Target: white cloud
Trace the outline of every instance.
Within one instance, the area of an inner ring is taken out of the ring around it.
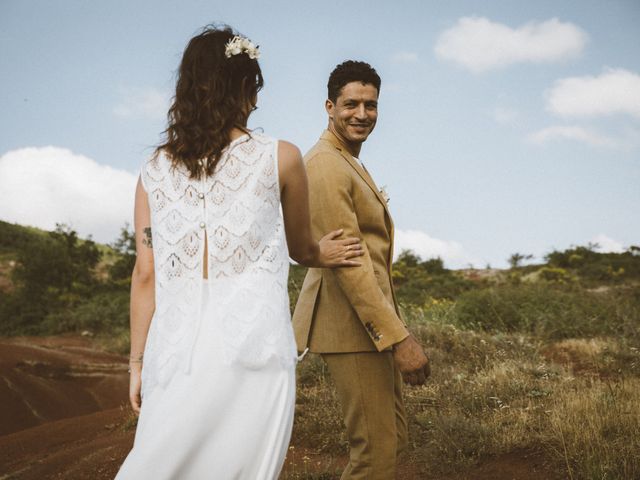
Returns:
[[[527,136],[527,140],[531,143],[539,145],[545,144],[552,141],[563,140],[569,140],[582,142],[590,146],[614,148],[622,146],[619,141],[591,130],[578,126],[572,125],[557,125],[542,129]]]
[[[571,23],[562,22],[555,18],[540,23],[530,22],[515,29],[503,24],[497,23],[483,17],[464,17],[459,19],[456,25],[440,34],[436,42],[435,53],[441,59],[452,61],[476,73],[482,72],[516,63],[529,62],[536,63],[555,62],[575,57],[581,54],[588,38],[587,34],[582,29]]]
[[[467,267],[471,264],[479,264],[478,260],[472,257],[459,242],[436,239],[421,231],[415,230],[403,230],[395,229],[394,261],[403,250],[411,250],[417,255],[424,259],[439,257],[443,260],[446,268],[460,268]]]
[[[162,119],[166,117],[170,102],[169,95],[165,92],[152,88],[141,89],[139,88],[127,88],[120,91],[121,101],[114,107],[113,112],[116,116],[127,118],[133,118],[138,117],[154,119]]]
[[[10,151],[0,157],[0,220],[34,226],[49,230],[55,229],[55,223],[67,223],[83,237],[93,234],[94,239],[103,242],[113,242],[126,221],[132,224],[133,210],[137,175],[100,164],[91,159],[62,148],[49,146],[40,148],[26,148]]]
[[[609,237],[606,235],[601,233],[593,238],[590,243],[599,245],[598,246],[597,250],[602,253],[622,253],[626,251],[626,248],[622,244],[622,243]]]
[[[566,117],[590,117],[622,113],[640,117],[640,75],[623,69],[608,69],[599,76],[570,77],[558,80],[546,94],[547,110],[555,114]]]
[[[418,54],[414,52],[402,51],[394,54],[392,60],[399,63],[417,63],[419,59]]]

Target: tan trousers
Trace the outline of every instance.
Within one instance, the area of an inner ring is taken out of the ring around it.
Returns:
[[[407,445],[407,427],[406,416],[401,395],[402,377],[396,366],[391,352],[361,352],[357,353],[342,353],[322,354],[334,382],[342,410],[350,447],[349,462],[340,480],[394,480],[398,455],[405,450]]]

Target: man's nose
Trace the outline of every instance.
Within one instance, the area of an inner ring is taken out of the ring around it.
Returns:
[[[360,104],[357,108],[355,114],[356,118],[361,119],[365,119],[367,118],[366,114],[366,110],[364,104]]]

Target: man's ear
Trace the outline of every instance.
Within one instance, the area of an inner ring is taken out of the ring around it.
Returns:
[[[333,119],[333,114],[335,106],[333,102],[329,99],[328,98],[325,102],[325,108],[327,112],[330,119]]]

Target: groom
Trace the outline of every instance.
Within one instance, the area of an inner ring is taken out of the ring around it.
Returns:
[[[346,61],[335,68],[328,80],[328,97],[325,106],[328,116],[328,128],[317,143],[304,157],[309,183],[310,208],[313,233],[318,238],[328,231],[344,228],[344,237],[360,237],[364,252],[360,267],[341,269],[309,269],[294,312],[293,321],[298,348],[321,354],[334,381],[342,409],[350,446],[350,460],[341,479],[394,480],[397,456],[407,445],[407,425],[401,393],[402,380],[413,385],[423,384],[429,373],[429,362],[422,348],[410,334],[400,315],[391,279],[391,269],[393,250],[393,225],[387,206],[386,195],[379,190],[359,158],[361,147],[375,127],[378,114],[378,98],[381,81],[376,71],[366,62]]]

